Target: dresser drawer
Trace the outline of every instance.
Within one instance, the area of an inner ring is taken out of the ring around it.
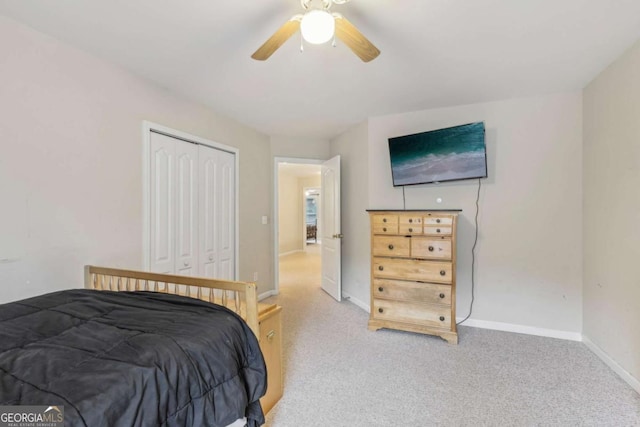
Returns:
[[[451,286],[438,284],[413,282],[388,279],[373,279],[373,297],[389,299],[441,304],[450,306],[451,302]]]
[[[454,215],[446,214],[434,213],[430,213],[423,217],[424,228],[423,229],[425,235],[434,236],[450,236],[452,235],[454,220]]]
[[[443,225],[452,226],[453,222],[453,216],[446,214],[428,214],[427,216],[423,217],[423,221],[425,225],[432,225],[436,226]]]
[[[374,278],[379,278],[402,279],[413,281],[418,281],[442,283],[452,283],[452,262],[429,261],[425,260],[404,259],[373,257],[373,272]]]
[[[415,216],[399,216],[399,234],[407,235],[422,234],[423,232],[423,218],[417,215]]]
[[[450,237],[442,237],[438,238],[432,237],[416,236],[411,238],[410,253],[412,258],[436,259],[445,260],[452,260],[452,243]]]
[[[372,215],[372,228],[374,234],[398,234],[398,215],[384,215],[380,214],[378,215]]]
[[[409,257],[410,253],[410,246],[411,238],[403,236],[381,236],[377,235],[373,237],[373,242],[372,251],[375,256],[386,256],[405,257]]]
[[[451,310],[448,306],[429,305],[402,301],[398,301],[379,299],[373,299],[373,311],[372,315],[373,319],[386,320],[418,324],[425,326],[447,329],[451,328]]]
[[[425,223],[424,230],[424,234],[427,235],[436,236],[440,235],[447,236],[451,236],[452,234],[452,226],[446,226],[426,225]]]

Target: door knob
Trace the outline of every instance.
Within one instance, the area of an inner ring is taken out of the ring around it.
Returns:
[[[213,261],[214,257],[213,255],[209,255],[209,258],[208,256],[209,261]]]
[[[331,237],[338,239],[336,238],[341,238],[339,239],[343,238],[343,234],[339,233],[340,234],[335,234]]]
[[[184,260],[186,261],[184,261],[184,266],[187,267],[189,266],[189,261]]]

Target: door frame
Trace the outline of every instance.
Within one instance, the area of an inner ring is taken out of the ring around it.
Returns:
[[[205,146],[223,151],[228,152],[234,155],[235,181],[235,225],[235,253],[234,280],[239,280],[239,164],[239,149],[207,139],[145,120],[142,124],[143,141],[142,146],[143,151],[142,155],[143,205],[142,216],[143,231],[142,235],[143,261],[143,270],[149,270],[149,264],[151,232],[150,228],[151,226],[149,215],[151,210],[150,175],[150,161],[151,132],[159,133],[164,135],[191,143]]]
[[[274,254],[273,258],[274,274],[274,289],[270,295],[279,295],[279,289],[279,214],[279,163],[289,163],[315,165],[321,165],[326,161],[319,159],[285,157],[276,157],[274,159],[273,180],[274,184],[273,191],[273,210],[272,214],[273,222],[273,230]],[[262,299],[263,295],[260,296]]]

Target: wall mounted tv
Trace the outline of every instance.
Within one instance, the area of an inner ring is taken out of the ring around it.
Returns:
[[[393,186],[399,186],[420,184],[487,177],[485,134],[484,122],[477,122],[458,126],[392,138],[388,139],[393,181]]]

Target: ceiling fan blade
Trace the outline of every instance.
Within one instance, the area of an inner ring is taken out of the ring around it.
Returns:
[[[380,54],[380,50],[375,47],[357,28],[346,19],[340,15],[334,13],[335,19],[335,35],[343,42],[364,62],[368,62],[376,58]]]
[[[282,26],[259,48],[253,53],[251,57],[256,60],[266,60],[300,28],[300,20],[294,17]]]

